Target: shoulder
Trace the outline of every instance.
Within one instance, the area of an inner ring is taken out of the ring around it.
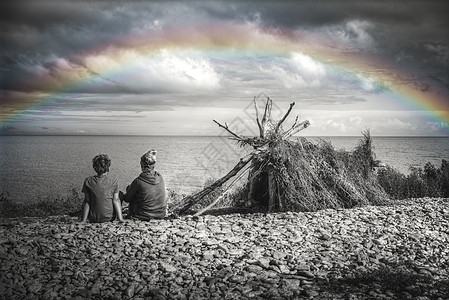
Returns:
[[[118,179],[116,177],[109,175],[107,175],[107,179],[111,184],[118,185]]]
[[[92,182],[93,181],[95,176],[88,176],[90,177],[86,177],[84,181],[84,184],[88,184]]]

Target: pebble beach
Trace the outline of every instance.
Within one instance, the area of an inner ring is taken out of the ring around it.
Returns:
[[[351,209],[329,209],[316,212],[262,214],[264,213],[191,216],[144,222],[131,220],[98,224],[80,223],[76,217],[60,216],[41,218],[0,219],[0,299],[423,299],[449,299],[449,198],[424,198],[398,201],[389,206],[369,206]]]

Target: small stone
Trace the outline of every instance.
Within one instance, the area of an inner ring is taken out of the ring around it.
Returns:
[[[90,291],[92,295],[100,294],[100,284],[95,283],[91,288]]]
[[[176,272],[177,270],[178,269],[174,266],[170,264],[165,262],[161,262],[160,265],[161,269],[165,272]]]
[[[212,251],[208,251],[204,253],[202,257],[203,260],[212,260],[214,257],[214,252]]]
[[[294,290],[298,289],[301,284],[301,281],[297,279],[284,279],[284,283],[285,283],[287,288],[293,290]]]
[[[28,254],[29,250],[29,248],[25,247],[21,247],[17,249],[16,248],[16,253],[20,255],[25,256]]]
[[[85,288],[81,288],[81,289],[76,290],[75,294],[80,296],[86,299],[87,298],[89,298],[89,290]]]
[[[287,255],[286,253],[277,251],[272,254],[274,255],[272,255],[275,260],[283,260]]]
[[[130,298],[132,298],[134,296],[135,290],[135,286],[136,285],[133,284],[129,285],[125,292],[125,295]]]
[[[181,254],[181,253],[177,255],[176,254],[175,260],[177,260],[183,262],[187,262],[191,260],[191,259],[190,255],[185,254]]]
[[[312,273],[308,271],[304,270],[298,270],[296,274],[300,276],[302,276],[308,278],[315,278],[315,275]]]
[[[270,260],[266,258],[260,258],[260,259],[253,261],[252,264],[261,266],[263,268],[268,269],[270,266]]]
[[[315,297],[319,295],[320,294],[316,291],[311,289],[305,289],[304,291],[303,289],[303,294],[307,297]]]
[[[38,293],[42,288],[42,284],[38,282],[36,282],[32,283],[29,287],[28,285],[28,291],[32,293]]]
[[[371,241],[375,244],[380,245],[386,245],[387,243],[388,242],[384,239],[380,238],[376,239],[374,239]]]
[[[245,270],[249,272],[255,273],[259,273],[263,270],[262,267],[261,267],[257,265],[250,265],[246,267]]]
[[[278,267],[281,273],[286,274],[290,274],[290,269],[285,265],[279,265]]]

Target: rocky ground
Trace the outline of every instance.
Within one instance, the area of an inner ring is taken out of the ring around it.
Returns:
[[[68,216],[42,218],[0,219],[0,298],[5,299],[51,299],[56,298],[127,299],[300,299],[305,298],[328,299],[449,299],[449,199],[417,199],[398,202],[395,206],[369,207],[344,210],[325,210],[313,213],[244,214],[192,217],[145,222],[129,221],[123,223],[83,224]]]

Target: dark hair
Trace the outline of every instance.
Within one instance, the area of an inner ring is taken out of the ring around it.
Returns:
[[[109,172],[109,168],[111,164],[111,159],[105,154],[99,154],[95,156],[92,161],[94,170],[99,174],[105,174],[103,173]]]

